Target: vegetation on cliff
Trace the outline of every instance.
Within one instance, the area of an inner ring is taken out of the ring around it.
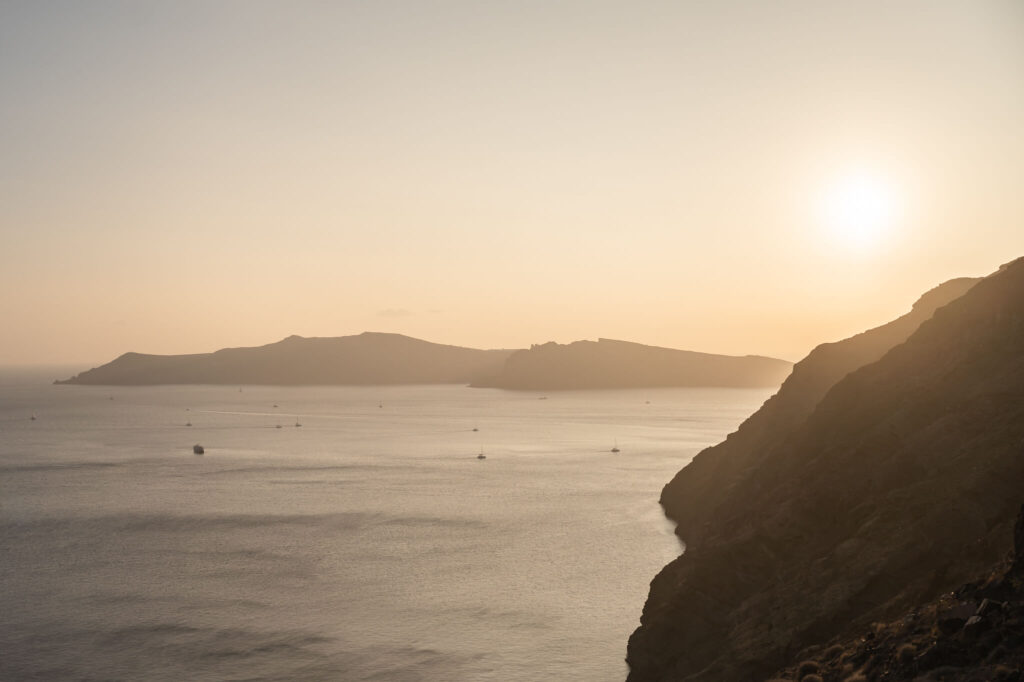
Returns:
[[[772,681],[835,682],[864,682],[878,680],[897,682],[916,680],[922,682],[1020,682],[1024,677],[1024,509],[1022,505],[1016,522],[1014,550],[988,574],[930,602],[916,607],[890,622],[874,623],[854,637],[825,645],[815,645],[795,656],[801,663],[777,672]]]

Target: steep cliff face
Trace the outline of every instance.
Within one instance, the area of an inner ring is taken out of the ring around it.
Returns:
[[[182,384],[266,384],[277,385],[467,383],[498,371],[513,350],[480,350],[432,343],[397,334],[367,332],[356,336],[325,338],[289,337],[279,342],[258,347],[223,349],[212,353],[168,356],[128,353],[103,366],[89,370],[60,383],[121,385]]]
[[[752,467],[759,455],[778,443],[807,418],[830,388],[853,370],[876,361],[892,348],[902,343],[939,308],[963,295],[977,282],[977,278],[958,278],[941,284],[921,296],[908,313],[891,322],[841,341],[819,345],[806,358],[795,364],[780,390],[723,442],[702,452],[665,487],[660,500],[668,517],[678,524],[677,532],[690,546],[697,542],[703,523],[714,514],[715,507],[723,492],[754,471]]]
[[[950,282],[925,297],[909,316],[843,343],[819,348],[798,366],[778,394],[726,442],[701,454],[664,490],[663,502],[688,550],[655,577],[639,628],[629,642],[630,680],[757,680],[780,668],[799,650],[901,612],[958,586],[991,564],[1005,551],[1024,482],[1024,262],[1022,258],[979,282]]]
[[[622,341],[600,339],[596,341],[578,341],[567,345],[548,343],[517,352],[510,356],[500,373],[474,385],[519,390],[547,390],[685,386],[746,387],[770,387],[779,385],[791,371],[792,363],[783,360],[758,356],[730,356],[664,348]]]
[[[825,682],[870,681],[901,682],[1020,682],[1024,677],[1024,509],[1023,505],[1017,517],[1014,551],[990,571],[971,582],[928,603],[917,605],[892,621],[875,623],[852,637],[811,647],[799,653],[794,664],[773,674],[773,682],[818,680]]]

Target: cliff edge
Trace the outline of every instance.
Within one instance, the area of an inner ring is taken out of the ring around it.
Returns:
[[[928,293],[906,317],[843,342],[821,346],[798,365],[778,393],[723,443],[701,454],[664,489],[662,501],[688,550],[655,577],[638,629],[629,640],[630,680],[748,681],[767,678],[807,647],[854,633],[954,589],[995,563],[1005,553],[1020,500],[1024,469],[1024,260],[1020,258],[978,282],[957,279]]]

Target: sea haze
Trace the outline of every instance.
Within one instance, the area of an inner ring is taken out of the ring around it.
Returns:
[[[296,388],[207,386],[123,388],[49,385],[0,379],[0,581],[0,679],[65,679],[622,680],[627,636],[636,627],[650,578],[681,550],[657,503],[660,487],[700,449],[719,441],[773,392],[762,389],[665,389],[541,394],[448,386]],[[192,455],[193,444],[203,444],[205,456]]]

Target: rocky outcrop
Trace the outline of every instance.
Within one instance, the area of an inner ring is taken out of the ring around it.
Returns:
[[[858,680],[865,682],[941,681],[952,682],[1020,682],[1024,677],[1024,525],[1024,509],[1022,505],[1017,520],[1014,552],[986,575],[928,603],[917,606],[891,621],[875,623],[851,638],[810,647],[794,656],[797,663],[777,672],[772,680],[839,682]]]
[[[639,628],[628,642],[629,680],[743,681],[765,679],[808,646],[858,632],[956,588],[998,560],[1007,549],[1024,477],[1024,269],[1024,258],[977,282],[955,281],[928,293],[908,316],[856,338],[817,349],[797,367],[777,395],[725,442],[700,454],[663,492],[662,500],[688,550],[654,578]]]
[[[496,373],[513,350],[480,350],[432,343],[397,334],[367,332],[356,336],[328,338],[307,338],[292,336],[276,343],[258,347],[222,349],[213,353],[169,356],[128,353],[105,365],[87,371],[60,383],[122,385],[189,384],[347,385],[455,383],[468,383],[482,376]]]
[[[518,390],[554,390],[665,387],[776,387],[788,376],[793,365],[788,361],[759,356],[729,356],[671,349],[600,338],[598,342],[580,341],[565,345],[549,342],[510,355],[501,372],[473,385]]]

